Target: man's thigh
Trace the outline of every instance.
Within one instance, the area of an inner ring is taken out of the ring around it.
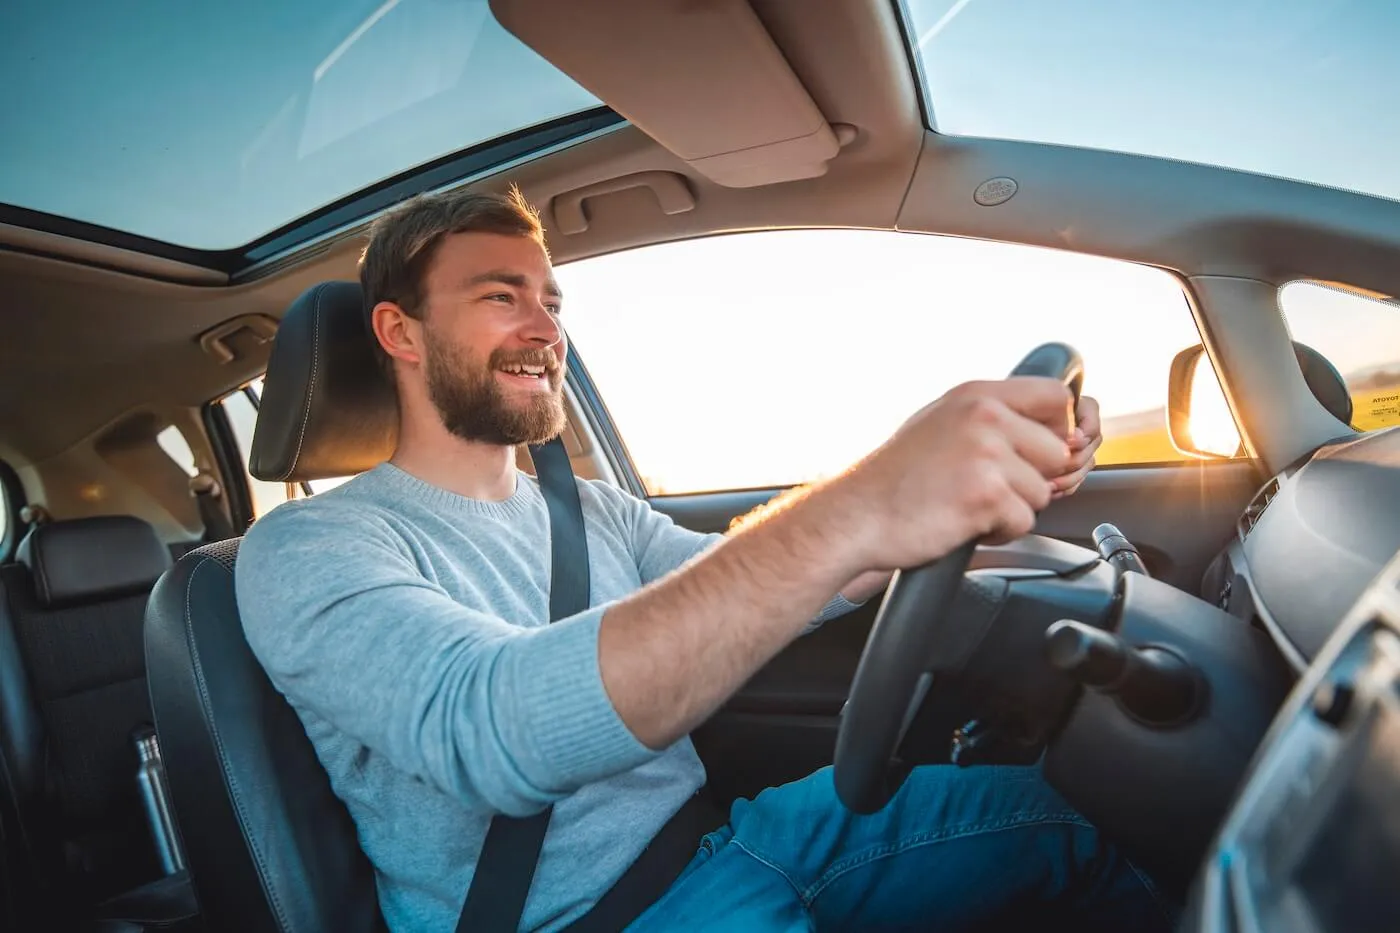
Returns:
[[[702,927],[717,922],[763,930],[835,929],[839,928],[971,930],[1028,903],[1086,908],[1150,930],[1164,915],[1134,869],[1102,843],[1096,831],[1047,785],[1036,768],[939,766],[916,769],[889,805],[876,814],[861,817],[846,810],[835,795],[830,768],[734,804],[729,825],[707,836],[687,872],[639,923],[636,929]]]

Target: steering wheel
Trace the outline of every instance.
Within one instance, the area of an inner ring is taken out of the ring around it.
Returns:
[[[912,720],[933,682],[930,662],[953,623],[948,612],[978,543],[973,539],[938,560],[894,573],[864,648],[841,719],[835,752],[834,781],[838,796],[847,808],[858,813],[873,813],[883,808],[903,783],[909,768],[892,769],[891,763]],[[1072,391],[1076,410],[1083,382],[1083,364],[1078,352],[1061,343],[1048,343],[1036,348],[1013,369],[1011,376],[1041,376],[1059,379]]]

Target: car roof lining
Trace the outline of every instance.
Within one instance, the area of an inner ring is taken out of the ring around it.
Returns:
[[[828,125],[855,129],[821,174],[757,187],[739,187],[665,148],[636,126],[624,124],[471,183],[495,191],[515,182],[542,211],[554,260],[561,263],[642,245],[725,232],[787,226],[902,228],[1076,250],[1169,268],[1183,275],[1242,276],[1276,284],[1302,277],[1339,281],[1389,295],[1400,293],[1400,205],[1384,200],[1187,163],[1016,142],[947,138],[927,132],[899,18],[891,3],[798,4],[767,0],[753,4],[758,20]],[[272,259],[252,275],[225,285],[216,273],[122,250],[11,227],[0,234],[0,279],[8,284],[0,310],[8,338],[0,347],[0,456],[18,465],[42,461],[95,439],[139,412],[199,405],[262,372],[267,347],[247,340],[234,361],[221,364],[200,349],[198,335],[241,314],[280,316],[297,294],[319,280],[354,277],[367,219]],[[625,184],[582,201],[585,229],[562,232],[559,216],[576,193],[649,172],[673,177],[691,197],[688,209],[666,214],[655,184]],[[724,129],[733,107],[713,100],[669,101],[697,134]],[[1016,196],[996,208],[977,205],[972,193],[981,182],[1004,175],[1018,180]],[[698,55],[678,58],[677,67],[707,74],[732,65]],[[607,63],[584,57],[575,67],[603,68]],[[648,106],[665,107],[670,99],[658,93]],[[628,103],[644,126],[643,103]],[[660,5],[679,17],[687,4]],[[782,170],[779,158],[763,171]]]

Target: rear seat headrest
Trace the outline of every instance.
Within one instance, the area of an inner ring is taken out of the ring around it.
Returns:
[[[34,527],[19,546],[18,561],[30,568],[39,602],[47,607],[121,597],[148,590],[171,565],[171,556],[151,525],[133,516],[101,516],[52,522]]]

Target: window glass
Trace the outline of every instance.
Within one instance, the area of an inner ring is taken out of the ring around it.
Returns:
[[[285,483],[263,481],[253,477],[247,470],[257,418],[257,410],[249,392],[240,390],[227,396],[220,402],[227,416],[239,448],[241,460],[252,496],[255,517],[260,516],[292,497],[303,495],[305,491],[295,484],[290,487]],[[310,493],[315,494],[339,485],[352,477],[340,477],[312,481],[308,484]],[[261,398],[263,380],[261,376],[248,386],[253,398]]]
[[[1400,4],[1375,0],[1067,0],[1013,3],[960,0],[904,0],[911,40],[934,129],[945,134],[998,138],[1109,150],[1226,167],[1394,198],[1400,197],[1400,175],[1393,167],[1400,128],[1395,88],[1400,87]]]
[[[1299,280],[1280,289],[1280,305],[1293,339],[1317,350],[1335,366],[1347,384],[1353,400],[1353,427],[1365,431],[1400,424],[1400,309],[1394,301],[1372,298],[1337,286]]]
[[[142,7],[59,1],[0,6],[0,124],[7,142],[0,166],[0,201],[201,249],[237,247],[365,187],[443,156],[556,118],[599,107],[598,100],[506,31],[491,14],[487,0],[401,3],[397,0],[329,0],[244,4],[171,3]]]
[[[1169,440],[1164,409],[1171,361],[1177,352],[1201,340],[1178,281],[1159,269],[1071,253],[959,238],[878,231],[788,230],[729,235],[647,247],[576,262],[558,268],[568,329],[652,494],[779,486],[811,481],[840,471],[879,444],[909,415],[960,381],[1005,376],[1025,353],[1044,341],[1065,341],[1084,354],[1087,391],[1100,400],[1105,421],[1100,464],[1139,464],[1187,459]]]
[[[188,476],[194,477],[198,472],[193,453],[182,433],[176,426],[170,425],[158,434],[156,440],[160,447]]]

